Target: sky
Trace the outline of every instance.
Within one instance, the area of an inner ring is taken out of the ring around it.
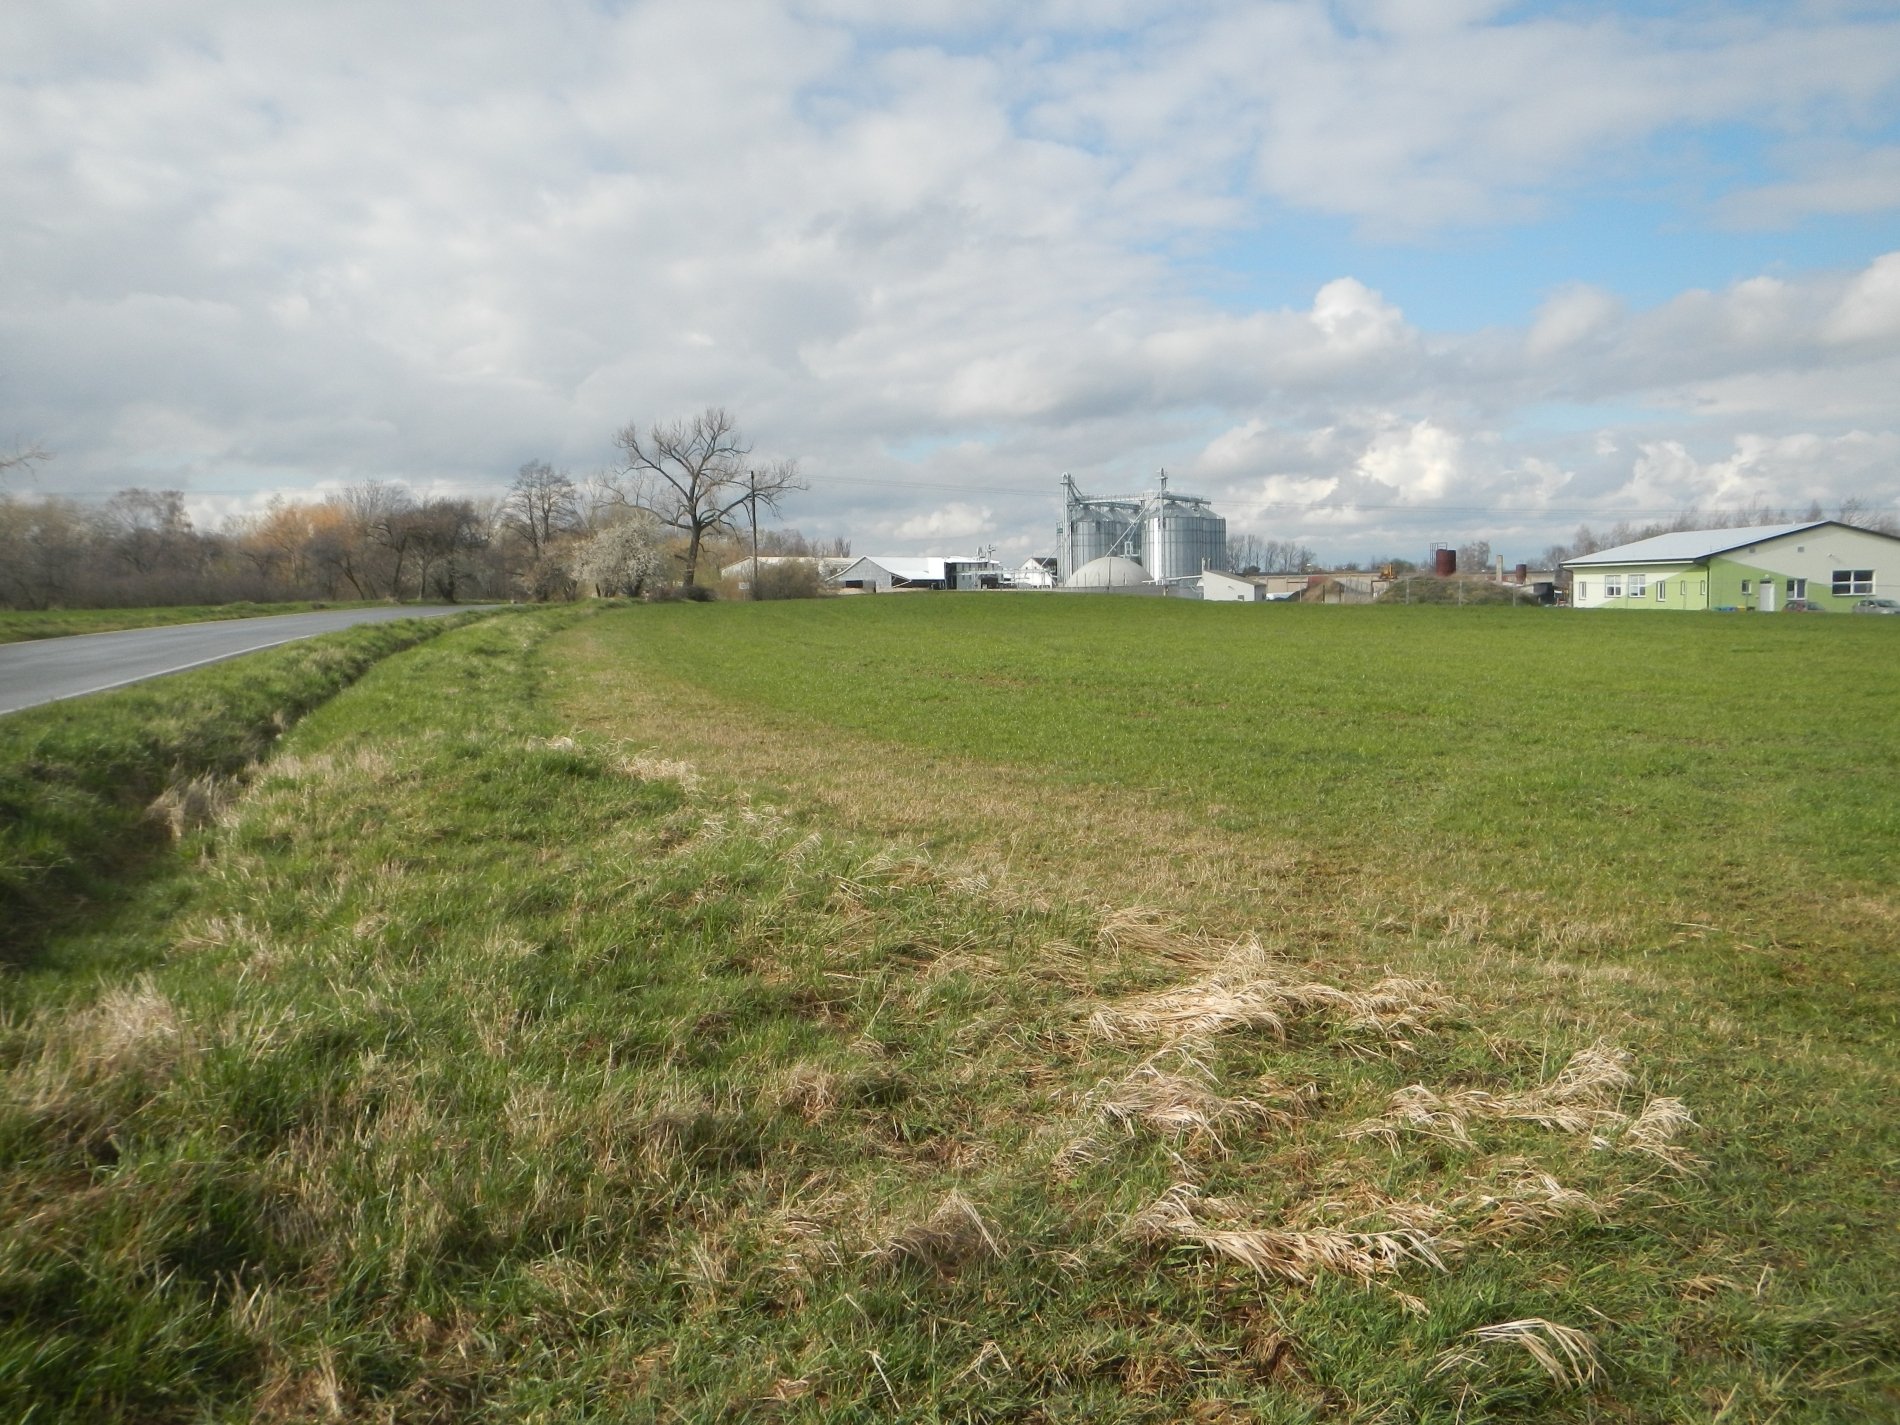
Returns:
[[[7,488],[93,498],[130,485],[184,490],[199,522],[376,479],[431,493],[499,495],[523,463],[544,458],[580,479],[614,464],[616,431],[724,406],[764,458],[796,457],[809,488],[787,501],[784,522],[866,553],[1052,553],[1064,472],[1091,494],[1169,486],[1211,498],[1233,533],[1308,544],[1328,563],[1402,555],[1482,539],[1515,561],[1591,527],[1742,507],[1900,509],[1900,2],[1556,0],[541,0],[65,0],[0,7],[0,449],[40,444],[55,456]]]

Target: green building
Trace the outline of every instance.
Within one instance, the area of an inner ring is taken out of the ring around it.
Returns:
[[[1672,532],[1565,561],[1572,576],[1571,604],[1580,608],[1783,611],[1792,603],[1843,612],[1864,598],[1900,593],[1900,538],[1827,520],[1794,524]]]

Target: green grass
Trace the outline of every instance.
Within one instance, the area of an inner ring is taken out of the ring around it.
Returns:
[[[299,723],[222,821],[185,838],[175,878],[135,924],[162,948],[118,975],[20,977],[0,1045],[0,1415],[37,1419],[1872,1420],[1895,1404],[1892,883],[1874,857],[1828,844],[1813,813],[1788,854],[1852,906],[1832,912],[1772,854],[1741,862],[1736,885],[1775,873],[1753,902],[1720,875],[1566,852],[1554,870],[1487,778],[1615,775],[1636,816],[1690,795],[1648,769],[1644,730],[1683,711],[1691,642],[1624,670],[1597,622],[1509,611],[1241,610],[1003,598],[539,611],[473,623],[385,661]],[[1417,1231],[1436,1255],[1366,1281],[1316,1268],[1305,1283],[1253,1272],[1154,1211],[1179,1184],[1198,1188],[1193,1217],[1290,1251],[1313,1242],[1258,1234]],[[1845,647],[1727,623],[1703,670],[1765,678],[1882,667],[1864,633]],[[1273,999],[1284,1025],[1210,1031],[1170,1052],[1137,1012],[1183,987],[1206,1009],[1210,974]],[[1534,1316],[1590,1332],[1603,1360],[1588,1384],[1553,1382],[1521,1348],[1476,1344],[1473,1329]],[[1576,1092],[1587,1129],[1525,1117],[1579,1049],[1622,1046],[1634,1079]],[[1720,736],[1753,770],[1755,804],[1788,811],[1809,772],[1846,781],[1833,755],[1757,756],[1738,726]],[[1368,1136],[1402,1088],[1520,1113]],[[1680,1094],[1703,1124],[1665,1150],[1703,1160],[1677,1172],[1642,1147],[1629,1115]],[[1144,1083],[1205,1116],[1201,1129],[1108,1119]],[[109,964],[127,921],[68,926],[56,963]],[[1578,940],[1561,876],[1576,876],[1603,942]],[[1554,690],[1486,685],[1504,667],[1572,680]],[[1614,690],[1579,695],[1583,667],[1620,668]],[[1520,718],[1562,707],[1574,721],[1562,738]]]
[[[1565,610],[1195,605],[1158,601],[1017,598],[996,600],[839,599],[817,610],[657,609],[627,637],[627,654],[660,675],[708,693],[920,750],[1039,768],[1076,787],[1143,788],[1233,836],[1291,836],[1369,860],[1424,852],[1447,866],[1606,906],[1626,903],[1632,881],[1658,910],[1686,897],[1752,906],[1826,899],[1861,885],[1891,892],[1900,872],[1900,629],[1796,620],[1592,617]]]
[[[440,632],[435,621],[406,620],[362,627],[250,655],[239,660],[77,700],[30,709],[0,719],[0,965],[30,956],[52,925],[115,894],[134,866],[168,843],[180,823],[209,815],[227,782],[259,758],[285,729],[379,660]]]
[[[229,619],[264,617],[331,609],[382,607],[384,600],[350,602],[300,601],[144,608],[29,611],[0,609],[0,644],[14,642],[158,626]]]

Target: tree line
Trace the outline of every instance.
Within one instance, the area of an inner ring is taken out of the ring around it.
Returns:
[[[28,609],[301,600],[550,600],[594,596],[636,596],[700,582],[703,568],[730,564],[752,550],[753,521],[801,486],[791,461],[754,462],[730,415],[713,407],[690,420],[623,429],[615,439],[624,456],[621,466],[579,482],[542,459],[523,464],[504,494],[493,498],[417,494],[403,484],[367,481],[309,501],[274,498],[263,510],[230,516],[212,530],[194,524],[182,491],[127,488],[95,503],[49,494],[0,493],[0,605]],[[841,541],[821,548],[793,529],[760,529],[756,536],[760,554],[847,553]],[[50,457],[35,447],[0,466],[19,469]]]
[[[1547,545],[1537,567],[1554,571],[1559,582],[1568,582],[1562,566],[1565,561],[1662,534],[1698,530],[1773,525],[1832,519],[1863,529],[1900,537],[1900,516],[1853,496],[1839,503],[1831,516],[1818,500],[1811,502],[1800,515],[1759,500],[1735,509],[1711,511],[1688,508],[1664,519],[1641,522],[1622,520],[1602,530],[1580,523],[1569,541]],[[1292,541],[1270,541],[1249,534],[1228,538],[1229,567],[1244,573],[1296,573],[1319,568],[1311,549]],[[1480,576],[1495,569],[1499,553],[1487,538],[1473,538],[1456,547],[1456,568],[1461,575]],[[1396,556],[1368,561],[1368,568],[1391,567],[1396,574],[1409,574],[1423,567],[1417,560]]]

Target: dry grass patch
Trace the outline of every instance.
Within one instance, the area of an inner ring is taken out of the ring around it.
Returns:
[[[1562,1133],[1594,1132],[1626,1123],[1628,1119],[1615,1104],[1632,1080],[1627,1068],[1629,1053],[1601,1044],[1579,1051],[1553,1080],[1530,1090],[1510,1094],[1470,1088],[1441,1094],[1417,1083],[1394,1092],[1385,1113],[1347,1129],[1348,1138],[1376,1138],[1396,1146],[1400,1135],[1406,1132],[1441,1138],[1467,1146],[1471,1141],[1468,1124],[1474,1120],[1514,1120],[1531,1122]]]
[[[1365,1283],[1395,1275],[1414,1265],[1440,1272],[1447,1270],[1445,1256],[1457,1252],[1457,1242],[1410,1227],[1374,1232],[1360,1232],[1331,1229],[1294,1230],[1222,1225],[1219,1219],[1236,1215],[1232,1204],[1203,1196],[1195,1186],[1183,1183],[1172,1186],[1131,1221],[1130,1230],[1138,1239],[1157,1243],[1186,1242],[1264,1275],[1299,1285],[1310,1285],[1321,1275],[1340,1276]]]
[[[1456,1349],[1441,1356],[1434,1369],[1439,1373],[1469,1369],[1482,1363],[1480,1348],[1498,1345],[1516,1346],[1528,1354],[1559,1388],[1582,1389],[1597,1378],[1601,1369],[1601,1357],[1594,1338],[1586,1332],[1540,1318],[1527,1318],[1486,1325],[1466,1334],[1474,1347]]]
[[[927,1217],[904,1225],[883,1242],[863,1253],[865,1259],[887,1266],[914,1264],[941,1275],[951,1276],[978,1262],[1002,1260],[1005,1246],[996,1231],[970,1200],[957,1190],[950,1191]]]
[[[1169,1136],[1204,1135],[1219,1145],[1222,1127],[1250,1125],[1288,1127],[1310,1108],[1312,1091],[1276,1089],[1259,1097],[1227,1096],[1218,1091],[1215,1073],[1203,1059],[1196,1057],[1191,1044],[1177,1044],[1147,1060],[1119,1079],[1101,1081],[1086,1099],[1086,1106],[1106,1124],[1131,1132],[1146,1131]]]
[[[225,818],[237,792],[237,780],[206,772],[169,786],[148,806],[148,816],[165,828],[174,843]]]
[[[1285,1040],[1290,1020],[1323,1020],[1348,1033],[1366,1033],[1397,1049],[1411,1048],[1410,1037],[1431,1033],[1434,1025],[1456,1011],[1455,1001],[1433,982],[1390,975],[1359,991],[1300,977],[1297,967],[1249,940],[1217,950],[1188,946],[1209,969],[1192,982],[1134,996],[1095,1010],[1089,1022],[1105,1039],[1171,1042],[1208,1037],[1235,1030],[1257,1030]],[[1193,963],[1182,942],[1174,942],[1171,960]]]

